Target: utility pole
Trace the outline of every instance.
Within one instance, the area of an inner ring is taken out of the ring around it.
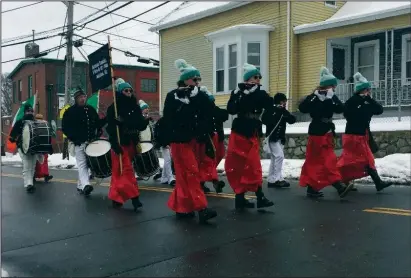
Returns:
[[[67,42],[67,46],[65,66],[65,103],[66,105],[70,103],[71,96],[72,80],[72,76],[73,54],[73,19],[74,5],[74,1],[64,1],[64,3],[68,8],[67,15],[68,23],[66,37]]]

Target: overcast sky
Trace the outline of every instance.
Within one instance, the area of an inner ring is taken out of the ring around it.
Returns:
[[[62,2],[45,2],[21,9],[4,13],[4,11],[36,2],[10,1],[1,1],[2,8],[1,21],[1,35],[2,45],[7,44],[5,40],[18,36],[31,34],[33,29],[37,32],[43,31],[63,26],[67,8]],[[145,41],[157,44],[159,43],[158,35],[147,30],[151,25],[130,20],[129,21],[115,28],[108,30],[107,32]],[[143,56],[152,58],[159,59],[159,50],[158,46],[152,45],[118,37],[110,36],[112,46]],[[129,17],[133,17],[141,13],[162,3],[163,2],[135,2],[113,13]],[[164,16],[183,2],[171,2],[136,19],[153,23],[157,23]],[[97,30],[102,30],[108,27],[126,20],[127,19],[114,15],[108,15],[85,26]],[[11,46],[1,49],[2,53],[2,61],[5,61],[17,58],[24,57],[25,53],[24,48],[25,44]],[[74,23],[98,10],[76,4],[74,6]],[[123,53],[117,51],[113,51],[113,63],[118,64],[125,64],[138,65],[135,58],[126,57]],[[60,36],[45,40],[37,41],[41,51],[60,45]],[[84,40],[82,49],[89,54],[102,46],[89,41]],[[81,3],[97,8],[102,8],[114,2],[112,1],[101,1],[97,2],[91,1],[82,1]],[[10,72],[17,66],[20,61],[13,61],[15,62],[2,63],[2,72]],[[99,34],[90,38],[103,44],[107,42],[107,34]],[[86,36],[96,32],[86,29],[74,32],[82,36]],[[73,52],[75,60],[85,61],[80,53],[73,47]],[[63,59],[66,52],[66,48],[61,48],[58,58]],[[127,2],[118,2],[108,8],[111,10],[126,3]],[[57,58],[58,50],[51,53],[44,57],[51,58]],[[91,19],[103,14],[101,11]],[[38,35],[39,38],[48,35]]]

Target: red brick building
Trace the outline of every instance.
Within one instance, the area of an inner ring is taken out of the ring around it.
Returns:
[[[20,106],[21,102],[32,96],[37,90],[38,94],[36,113],[42,113],[47,121],[55,120],[59,129],[61,122],[58,116],[64,102],[65,72],[65,65],[64,60],[50,59],[48,58],[25,59],[8,75],[12,80],[12,85],[13,103],[12,110],[14,115]],[[146,103],[150,105],[150,111],[155,119],[159,114],[159,69],[154,67],[150,67],[123,65],[117,65],[113,65],[114,75],[122,78],[131,84],[135,91],[138,99],[143,99]],[[76,60],[72,72],[72,84],[73,88],[80,86],[89,96],[92,95],[91,86],[89,79],[88,63]],[[110,87],[105,90],[101,90],[100,95],[99,110],[100,114],[105,114],[107,108],[112,102],[112,92]],[[59,130],[57,141],[62,142],[61,130]],[[8,127],[3,125],[3,132],[8,133]],[[60,146],[55,146],[55,153]]]

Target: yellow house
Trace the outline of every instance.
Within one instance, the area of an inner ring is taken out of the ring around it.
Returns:
[[[349,93],[349,78],[357,70],[366,74],[372,70],[364,61],[371,50],[361,43],[367,40],[366,36],[382,33],[384,38],[394,36],[395,45],[397,36],[409,34],[411,18],[409,2],[367,2],[345,2],[335,1],[313,2],[185,2],[158,24],[150,28],[150,31],[158,32],[160,37],[160,110],[161,112],[166,94],[175,87],[179,75],[173,64],[176,59],[182,58],[199,69],[205,86],[215,94],[217,106],[226,106],[230,93],[242,79],[242,66],[245,61],[259,67],[263,75],[262,85],[272,96],[277,92],[285,92],[289,99],[289,109],[296,111],[297,103],[302,96],[311,92],[318,82],[320,67],[324,65],[335,71],[342,83],[338,89],[339,94]],[[385,57],[380,53],[386,41],[379,40],[379,48],[374,48],[375,57],[379,57],[378,66],[375,60],[373,70],[381,72]],[[409,36],[402,36],[406,40],[399,43],[408,49]],[[405,52],[404,57],[410,60],[411,54]],[[403,66],[407,69],[410,64],[407,59]],[[369,79],[379,82],[383,79],[380,73],[380,79]],[[393,68],[398,62],[394,59]],[[408,79],[408,71],[404,76]],[[391,83],[385,79],[386,85]]]

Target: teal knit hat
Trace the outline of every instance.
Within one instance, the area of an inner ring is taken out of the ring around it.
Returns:
[[[336,77],[332,74],[330,72],[327,67],[322,67],[320,71],[320,85],[321,87],[332,86],[336,86],[338,83]]]
[[[116,93],[121,94],[122,91],[127,88],[132,89],[133,89],[131,85],[123,80],[122,78],[118,78],[115,82],[115,89]]]
[[[244,63],[243,68],[244,72],[243,77],[244,82],[248,80],[252,77],[257,75],[261,75],[260,70],[258,68],[253,65],[246,63]]]
[[[368,81],[361,73],[357,72],[353,77],[354,78],[355,86],[355,91],[356,93],[362,91],[362,90],[371,88],[371,84]]]
[[[184,59],[179,59],[175,61],[175,67],[179,70],[180,74],[180,79],[178,80],[183,81],[188,80],[194,77],[200,77],[200,71],[193,66],[188,64],[187,63]]]
[[[139,100],[139,104],[142,111],[143,110],[150,107],[149,106],[146,102],[143,101],[143,100]]]

